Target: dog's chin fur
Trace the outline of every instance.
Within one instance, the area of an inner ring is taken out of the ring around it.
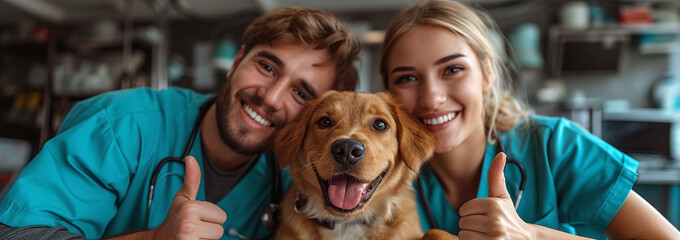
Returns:
[[[282,202],[282,223],[277,233],[277,239],[419,239],[423,236],[411,183],[420,167],[433,153],[437,138],[401,109],[387,93],[374,94],[330,91],[311,103],[296,122],[289,124],[277,133],[275,148],[283,168],[290,166],[290,175],[294,183]],[[327,181],[338,174],[348,174],[365,182],[370,182],[382,175],[380,183],[375,187],[366,201],[363,195],[355,208],[347,210],[334,206],[324,194],[321,181]],[[359,162],[349,167],[340,167],[330,154],[331,144],[338,139],[351,139],[359,141],[365,146],[365,154]],[[377,119],[384,121],[389,127],[384,131],[377,131],[371,124]],[[330,127],[318,127],[317,122],[320,117],[328,117],[334,124]],[[301,196],[307,200],[299,213],[293,210],[296,201]],[[335,225],[331,230],[318,222],[331,222]]]

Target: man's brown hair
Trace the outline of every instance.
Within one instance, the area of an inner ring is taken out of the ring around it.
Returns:
[[[331,59],[336,65],[336,74],[333,89],[351,91],[355,90],[358,79],[358,73],[353,63],[357,60],[360,52],[360,44],[358,39],[350,30],[346,24],[337,17],[325,11],[314,9],[298,7],[286,7],[273,10],[253,21],[246,29],[243,39],[243,54],[247,55],[254,46],[261,44],[269,44],[273,41],[283,39],[296,41],[311,46],[315,49],[328,49]]]

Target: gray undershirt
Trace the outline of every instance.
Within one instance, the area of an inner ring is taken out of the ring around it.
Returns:
[[[13,228],[1,223],[0,224],[0,240],[20,239],[43,240],[52,239],[67,240],[76,240],[87,239],[82,235],[70,232],[64,227],[29,226],[17,228]]]
[[[204,185],[206,200],[215,204],[224,198],[234,187],[255,163],[259,156],[253,158],[241,167],[233,171],[225,172],[216,168],[210,160],[205,151],[203,151],[204,181],[205,187]]]

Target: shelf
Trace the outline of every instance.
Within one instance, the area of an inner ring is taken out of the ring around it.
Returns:
[[[32,141],[39,139],[41,132],[40,128],[33,125],[29,124],[9,123],[5,121],[2,126],[2,133],[0,133],[0,137],[6,138],[10,138],[21,139]]]
[[[0,41],[0,49],[5,48],[23,48],[40,47],[44,48],[47,47],[48,42],[46,41],[26,40],[9,40],[7,41]]]
[[[623,2],[636,3],[677,3],[677,0],[619,0]]]
[[[25,42],[0,42],[0,55],[4,55],[21,54],[21,56],[30,55],[37,55],[46,56],[48,52],[48,43],[44,42]]]
[[[606,26],[595,28],[576,29],[572,28],[568,28],[560,26],[553,26],[553,31],[557,31],[563,34],[577,33],[581,34],[585,33],[597,35],[598,34],[607,34],[614,33],[634,35],[645,34],[680,34],[680,23],[671,22],[673,23],[661,23],[645,24],[623,25],[616,25]]]
[[[620,28],[630,34],[680,34],[680,23],[673,22],[671,23],[665,23],[643,24],[625,25],[621,25]]]

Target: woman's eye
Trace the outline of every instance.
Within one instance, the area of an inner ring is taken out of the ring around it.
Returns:
[[[317,125],[318,127],[323,129],[328,128],[332,126],[332,124],[331,120],[327,117],[322,117],[317,121]]]
[[[405,83],[409,82],[414,81],[416,80],[415,76],[411,75],[405,75],[397,78],[395,82],[396,84]]]
[[[372,127],[375,131],[382,132],[386,131],[389,127],[383,120],[375,120],[372,125]]]
[[[451,66],[453,67],[449,67],[445,69],[445,73],[444,73],[445,75],[454,74],[464,69],[463,67],[457,66]]]

